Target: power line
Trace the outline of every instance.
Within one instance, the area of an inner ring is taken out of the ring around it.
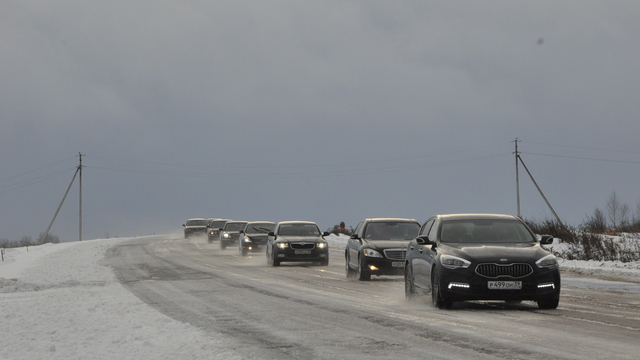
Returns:
[[[597,158],[579,157],[574,156],[558,155],[548,154],[536,153],[526,152],[526,154],[530,155],[534,155],[551,157],[566,158],[582,160],[596,161],[607,162],[623,163],[632,164],[640,164],[640,162],[636,161],[615,160],[613,159],[601,159]]]

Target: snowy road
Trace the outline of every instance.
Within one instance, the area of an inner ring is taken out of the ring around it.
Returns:
[[[173,319],[191,324],[207,332],[226,335],[241,344],[238,353],[247,358],[310,359],[360,359],[364,358],[507,359],[637,359],[640,349],[640,286],[630,283],[623,287],[607,282],[565,274],[560,305],[557,310],[539,310],[533,302],[507,306],[496,302],[457,303],[452,311],[432,308],[427,298],[411,303],[405,301],[401,277],[374,278],[371,282],[347,281],[344,275],[344,260],[339,248],[332,252],[329,267],[293,263],[275,267],[267,266],[263,253],[243,258],[235,248],[220,250],[217,243],[209,244],[203,239],[163,238],[136,238],[110,249],[105,260],[114,270],[121,283],[143,301]]]

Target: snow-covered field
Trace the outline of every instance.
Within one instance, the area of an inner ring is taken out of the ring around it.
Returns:
[[[121,238],[46,245],[5,250],[4,259],[0,264],[0,359],[225,359],[242,358],[236,350],[243,345],[222,334],[205,333],[191,325],[176,321],[155,310],[127,291],[117,280],[110,268],[100,264],[108,248],[129,239]],[[562,261],[562,267],[573,271],[640,283],[640,263]],[[329,236],[331,249],[338,250],[345,247],[347,236]]]

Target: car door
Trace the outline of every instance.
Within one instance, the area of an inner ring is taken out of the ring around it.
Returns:
[[[348,257],[350,264],[354,267],[358,267],[358,255],[360,248],[362,244],[362,240],[359,240],[363,234],[363,221],[361,221],[356,228],[353,235],[357,235],[359,239],[349,239],[347,245]]]
[[[425,288],[430,288],[430,270],[433,259],[433,252],[431,249],[431,245],[418,244],[416,241],[412,241],[408,250],[412,252],[411,261],[412,270],[413,272],[414,282],[417,286]],[[420,231],[419,236],[428,236],[431,240],[431,231],[434,227],[435,219],[433,218],[426,221]]]

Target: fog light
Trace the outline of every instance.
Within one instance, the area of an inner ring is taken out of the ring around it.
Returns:
[[[538,289],[546,289],[548,288],[555,289],[555,284],[553,283],[541,283],[543,284],[538,284]]]
[[[321,254],[318,256],[322,257],[326,257],[326,254]]]
[[[374,265],[369,265],[369,269],[372,271],[375,271],[380,270]]]
[[[252,247],[247,247],[248,250],[252,250]]]
[[[470,285],[465,283],[449,283],[448,288],[448,289],[457,288],[469,289],[470,287]]]
[[[279,259],[280,258],[284,258],[285,256],[285,254],[278,254]]]

